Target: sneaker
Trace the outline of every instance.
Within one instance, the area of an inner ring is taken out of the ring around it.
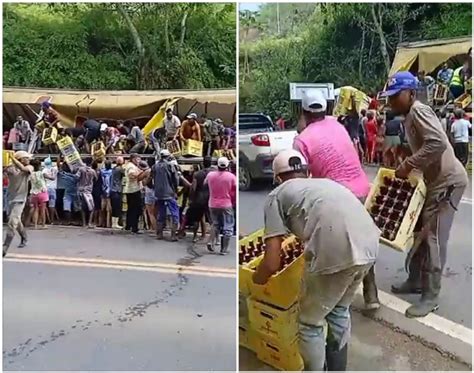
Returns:
[[[207,245],[207,249],[208,251],[213,253],[215,252],[213,247],[212,244],[208,243]]]

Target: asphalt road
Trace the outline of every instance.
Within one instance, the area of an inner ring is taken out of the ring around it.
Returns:
[[[111,234],[107,231],[70,228],[54,228],[30,233],[29,247],[22,249],[13,249],[4,260],[3,344],[3,370],[81,370],[85,371],[100,370],[236,370],[236,354],[235,249],[227,257],[206,254],[202,245],[194,248],[204,256],[198,257],[190,250],[189,237],[185,243],[159,242],[148,236],[134,236],[123,234]]]
[[[440,308],[436,313],[448,319],[472,329],[472,204],[471,185],[465,193],[460,207],[456,215],[450,238],[447,264],[443,276],[442,288],[440,298]],[[239,229],[241,234],[247,234],[263,227],[263,209],[266,197],[272,188],[267,184],[261,184],[253,192],[239,192]],[[387,247],[381,247],[376,267],[376,273],[377,283],[380,289],[386,292],[390,292],[390,287],[393,282],[403,281],[406,276],[404,269],[405,255]],[[373,168],[366,168],[370,180],[374,179],[377,170]],[[399,296],[409,302],[415,302],[416,296]]]

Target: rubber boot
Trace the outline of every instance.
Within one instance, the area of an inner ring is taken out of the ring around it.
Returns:
[[[405,315],[409,318],[414,318],[427,316],[430,313],[436,311],[439,307],[438,300],[438,296],[440,291],[441,285],[441,271],[434,271],[430,272],[422,272],[423,290],[421,298],[419,302],[409,307],[406,311]]]
[[[171,241],[174,242],[178,241],[177,234],[178,224],[173,223],[171,226]]]
[[[409,268],[409,275],[407,280],[402,283],[392,285],[391,289],[392,293],[397,294],[421,294],[422,290],[421,275],[421,271],[420,266],[418,261],[418,257],[414,256],[411,261]]]
[[[326,371],[345,371],[347,366],[348,344],[346,343],[344,347],[340,350],[335,349],[328,345],[326,345]]]
[[[163,224],[158,222],[157,225],[157,239],[159,240],[163,240],[164,236],[163,235],[163,228],[164,228]]]
[[[3,246],[3,257],[5,257],[7,253],[12,241],[13,241],[14,236],[10,234],[7,234],[4,241]]]
[[[20,245],[19,243],[18,248],[23,248],[27,246],[27,237],[26,232],[22,232],[24,233],[20,234],[21,240]]]
[[[220,255],[225,255],[228,253],[228,249],[230,241],[230,237],[226,236],[222,236],[221,239],[221,246]]]
[[[119,218],[117,217],[112,217],[112,229],[119,229],[119,230],[123,229],[123,227],[119,225]]]
[[[375,310],[380,308],[380,302],[378,298],[378,293],[376,284],[375,279],[375,275],[374,265],[367,273],[363,280],[363,293],[365,304],[365,310]]]

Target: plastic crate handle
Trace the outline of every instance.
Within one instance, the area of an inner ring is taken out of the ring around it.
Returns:
[[[271,320],[273,320],[273,315],[270,314],[265,312],[266,311],[259,311],[260,315]]]

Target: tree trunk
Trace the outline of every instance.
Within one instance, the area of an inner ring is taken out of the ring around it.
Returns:
[[[359,54],[359,66],[358,70],[359,76],[359,81],[361,82],[363,81],[362,70],[363,59],[365,43],[365,29],[363,29],[362,35],[362,39],[361,46]]]
[[[137,49],[139,57],[138,73],[137,80],[137,84],[139,89],[145,89],[145,48],[141,40],[140,36],[129,15],[126,11],[121,4],[117,4],[117,8],[124,18],[127,25],[134,41],[136,49]]]
[[[375,9],[376,4],[372,4],[371,9],[372,16],[375,27],[380,40],[380,44],[381,52],[387,75],[389,73],[390,69],[390,60],[387,48],[387,44],[383,30],[382,25],[382,17],[379,8],[379,13],[378,17],[377,17]]]
[[[186,22],[188,15],[188,11],[186,10],[183,17],[181,21],[181,32],[180,41],[180,45],[183,45],[184,43],[185,36],[186,32]]]
[[[164,31],[165,45],[166,56],[170,54],[170,48],[169,29],[169,21],[167,16],[165,19]]]

